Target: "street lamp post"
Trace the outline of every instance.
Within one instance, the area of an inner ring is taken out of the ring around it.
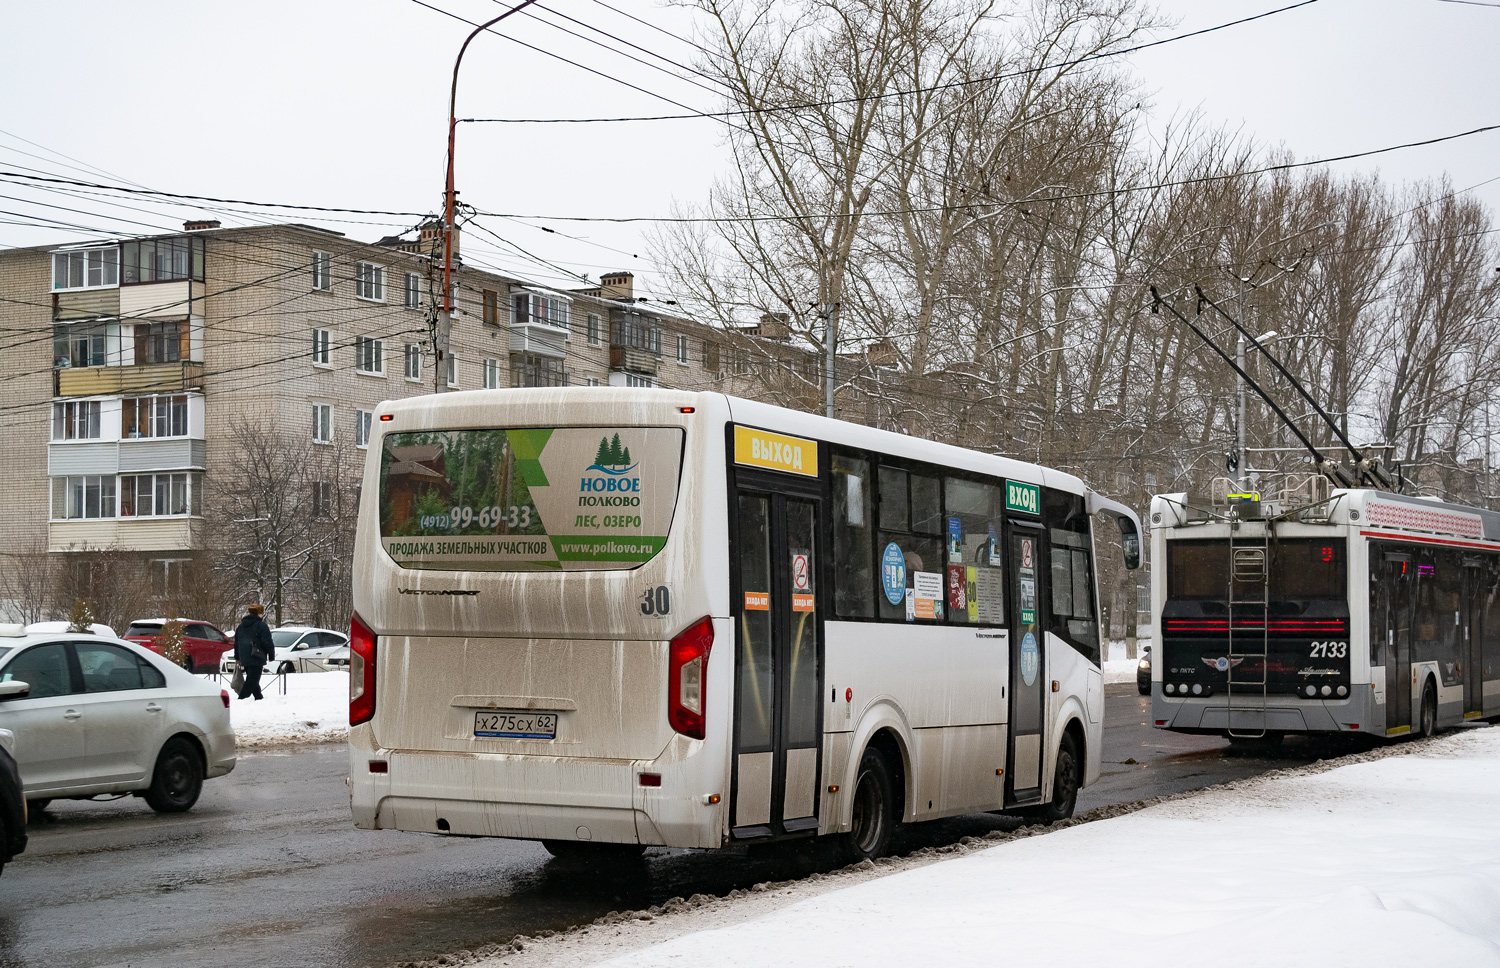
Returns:
[[[455,185],[456,95],[460,65],[468,46],[476,36],[511,15],[532,4],[536,0],[525,0],[477,27],[465,38],[455,61],[450,96],[450,108],[443,230],[444,259],[442,309],[437,324],[435,343],[434,392],[441,392],[445,382],[438,366],[447,356],[448,338],[451,331],[453,306],[452,293],[452,263],[456,192]]]

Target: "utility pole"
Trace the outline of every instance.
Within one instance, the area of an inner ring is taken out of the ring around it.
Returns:
[[[500,15],[476,27],[463,42],[454,64],[450,98],[450,108],[443,230],[444,263],[443,272],[442,310],[437,316],[434,335],[435,358],[434,365],[434,392],[442,392],[445,387],[449,337],[451,332],[453,305],[452,273],[453,269],[453,236],[455,225],[456,192],[455,185],[456,95],[459,71],[464,54],[474,38],[497,23],[531,4],[536,0],[524,0]]]
[[[838,301],[824,304],[826,357],[825,370],[825,415],[831,419],[835,419],[835,380],[836,358],[837,316],[839,305]]]

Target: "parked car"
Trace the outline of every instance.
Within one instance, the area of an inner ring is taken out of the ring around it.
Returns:
[[[144,798],[159,813],[181,812],[193,807],[205,780],[227,774],[235,767],[235,737],[230,723],[229,692],[190,674],[149,649],[123,639],[83,633],[27,634],[22,626],[0,626],[0,729],[10,730],[17,737],[13,753],[30,811],[43,810],[52,799],[128,793]]]
[[[192,672],[210,672],[216,667],[225,648],[233,640],[222,629],[213,623],[199,620],[179,619],[183,626],[183,648],[186,656],[183,667]],[[133,621],[124,634],[123,638],[143,646],[159,654],[163,654],[163,649],[158,646],[157,640],[168,619],[155,618]]]
[[[1137,680],[1138,690],[1141,695],[1150,695],[1152,687],[1152,676],[1150,646],[1142,646],[1137,666]]]
[[[285,673],[316,670],[314,663],[327,658],[340,649],[347,649],[348,635],[334,630],[303,626],[289,626],[272,629],[272,637],[276,652],[274,660],[267,663],[266,670],[273,673]],[[220,672],[231,676],[237,667],[233,648],[223,652],[220,661]]]
[[[0,869],[14,857],[24,851],[27,843],[27,809],[18,767],[12,755],[15,742],[14,732],[7,729],[0,729]]]

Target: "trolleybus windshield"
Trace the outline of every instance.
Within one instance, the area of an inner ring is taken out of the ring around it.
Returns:
[[[1269,596],[1272,601],[1303,600],[1343,600],[1346,596],[1346,546],[1343,538],[1280,538],[1270,541],[1266,572]],[[1168,542],[1168,575],[1169,597],[1176,600],[1224,601],[1228,595],[1231,571],[1231,548],[1227,540],[1177,540]],[[1248,588],[1236,585],[1236,599],[1255,598]],[[1255,547],[1250,541],[1236,540],[1234,548]]]

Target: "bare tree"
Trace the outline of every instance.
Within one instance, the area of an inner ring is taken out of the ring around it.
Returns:
[[[32,542],[25,550],[0,556],[0,614],[25,624],[46,620],[51,615],[54,604],[53,588],[56,565],[54,557],[48,553],[44,542],[38,539]]]

